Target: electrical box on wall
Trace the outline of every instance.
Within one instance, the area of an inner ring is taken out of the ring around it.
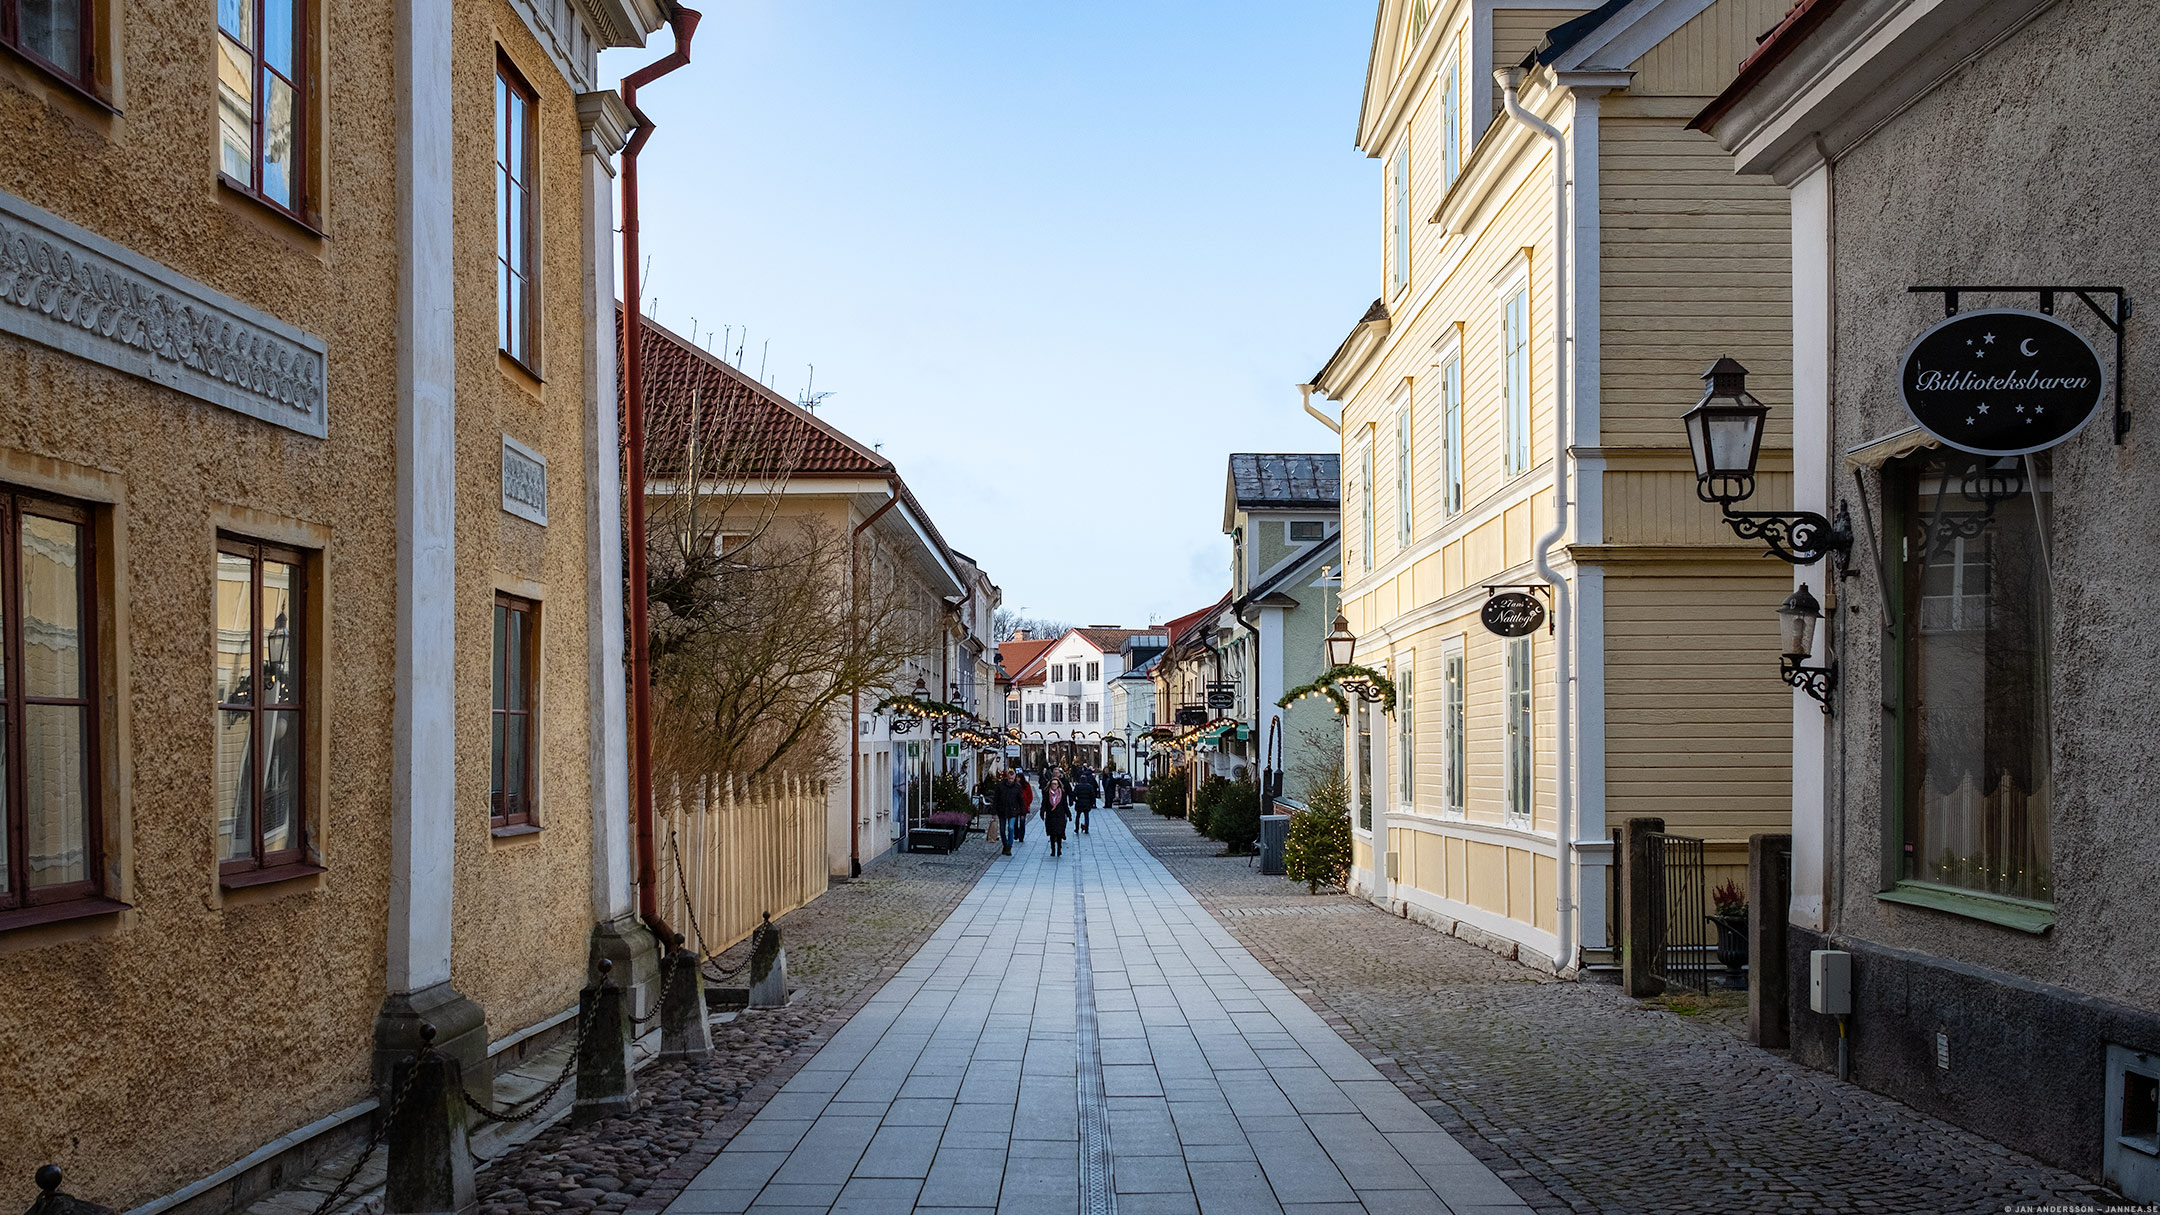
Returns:
[[[1396,851],[1388,851],[1386,855],[1386,876],[1391,882],[1400,880],[1400,854]]]
[[[1852,955],[1847,951],[1817,950],[1810,953],[1810,1009],[1817,1013],[1829,1015],[1848,1015],[1852,1012],[1851,971]]]

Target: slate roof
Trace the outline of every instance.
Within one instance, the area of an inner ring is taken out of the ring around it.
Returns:
[[[1229,458],[1229,475],[1236,505],[1242,508],[1273,509],[1298,509],[1339,505],[1339,455],[1335,453],[1234,453]]]

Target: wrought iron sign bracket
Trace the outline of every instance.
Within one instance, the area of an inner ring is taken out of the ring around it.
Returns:
[[[1550,584],[1542,582],[1521,584],[1483,584],[1489,600],[1502,591],[1523,592],[1542,597],[1549,603],[1554,589]],[[1557,619],[1549,615],[1546,620],[1548,636],[1556,636]]]
[[[1760,540],[1770,549],[1770,554],[1793,565],[1810,565],[1829,556],[1842,579],[1857,576],[1857,571],[1849,567],[1848,559],[1854,539],[1847,506],[1841,499],[1836,520],[1808,511],[1777,512],[1732,510],[1727,501],[1708,499],[1719,503],[1726,521],[1741,539]]]
[[[1790,656],[1780,656],[1781,676],[1786,683],[1817,700],[1826,716],[1832,713],[1830,697],[1836,686],[1836,669],[1830,666],[1809,667]]]
[[[2114,340],[2114,368],[2112,380],[2114,403],[2113,435],[2116,446],[2124,443],[2131,417],[2124,404],[2124,365],[2123,334],[2132,313],[2132,304],[2123,288],[2110,286],[1970,285],[1909,286],[1908,292],[1915,294],[1939,294],[1943,297],[1945,317],[1958,315],[1962,293],[2030,294],[2037,297],[2039,312],[2054,316],[2057,295],[2075,295],[2111,333]],[[2113,310],[2102,307],[2095,296],[2113,296]]]

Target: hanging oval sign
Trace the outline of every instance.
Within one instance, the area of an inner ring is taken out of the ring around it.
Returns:
[[[1492,633],[1507,637],[1527,636],[1544,626],[1547,612],[1542,603],[1533,595],[1520,592],[1504,592],[1490,597],[1483,606],[1481,615],[1484,626]]]
[[[2070,438],[2094,415],[2104,394],[2106,376],[2098,354],[2082,334],[2051,315],[2023,309],[1985,309],[1960,313],[1929,328],[1908,347],[1902,364],[1901,387],[1904,406],[1922,429],[1953,448],[1982,455],[2013,456],[2050,448]]]

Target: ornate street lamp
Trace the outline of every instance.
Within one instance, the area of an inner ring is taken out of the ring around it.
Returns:
[[[1816,628],[1821,618],[1821,608],[1807,585],[1803,583],[1779,608],[1781,632],[1781,675],[1784,681],[1818,701],[1826,715],[1831,712],[1830,696],[1836,684],[1836,669],[1830,663],[1815,668],[1804,665],[1813,650]]]
[[[1351,665],[1355,656],[1356,638],[1350,631],[1346,617],[1339,611],[1331,631],[1325,639],[1326,655],[1330,669]]]
[[[1699,402],[1683,416],[1701,500],[1719,505],[1729,526],[1743,539],[1761,539],[1775,556],[1795,565],[1812,564],[1830,555],[1841,568],[1854,539],[1843,505],[1835,523],[1822,515],[1805,511],[1768,512],[1732,510],[1732,505],[1753,496],[1763,427],[1769,409],[1745,390],[1746,368],[1730,357],[1721,357],[1703,374],[1707,389]]]

